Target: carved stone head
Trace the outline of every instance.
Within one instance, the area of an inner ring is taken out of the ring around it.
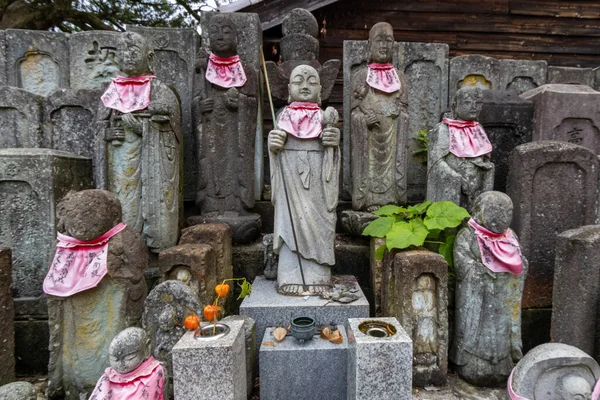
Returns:
[[[126,32],[121,35],[117,50],[119,65],[121,72],[127,76],[132,77],[151,74],[154,70],[154,52],[149,43],[144,37],[139,34],[131,32]]]
[[[495,191],[489,191],[481,194],[475,200],[472,209],[472,217],[478,224],[495,233],[501,233],[506,231],[509,227],[512,220],[513,212],[513,203],[509,196],[501,192]]]
[[[209,44],[210,42],[211,51],[216,55],[224,58],[233,56],[237,54],[237,45],[238,41],[237,36],[237,29],[232,19],[227,14],[215,14],[210,20],[208,28]]]
[[[75,192],[69,192],[61,201],[57,207],[57,230],[61,233],[75,238],[81,240],[91,240],[99,237],[108,231],[122,221],[122,214],[121,205],[115,194],[107,191],[94,189]]]
[[[120,374],[125,374],[133,371],[147,359],[150,355],[150,340],[144,330],[140,328],[132,327],[120,332],[112,341],[109,348],[109,358],[111,367]]]
[[[421,274],[417,279],[416,286],[417,284],[417,290],[433,290],[435,287],[435,283],[434,279],[431,275],[427,274]]]
[[[576,374],[570,373],[558,379],[556,383],[555,392],[555,400],[591,400],[592,389],[586,379]]]
[[[289,94],[288,103],[295,102],[311,102],[321,104],[321,87],[319,74],[314,68],[308,65],[300,65],[293,69],[290,75],[290,81],[288,86]]]
[[[392,61],[394,41],[393,27],[389,23],[381,22],[374,25],[370,30],[368,43],[369,47],[369,58],[370,62],[379,63],[388,63]]]
[[[478,120],[483,104],[483,93],[482,89],[475,87],[463,87],[456,92],[452,100],[451,108],[454,119],[467,121],[474,120]]]

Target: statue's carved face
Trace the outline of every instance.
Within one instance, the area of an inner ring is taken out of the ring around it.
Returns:
[[[208,32],[211,49],[217,56],[224,57],[229,57],[235,55],[237,52],[237,38],[235,29],[231,23],[227,20],[213,18],[209,26],[209,32]]]
[[[291,101],[320,103],[320,99],[321,87],[319,75],[315,69],[306,65],[300,65],[293,70],[290,76],[290,82],[288,86],[290,98]]]
[[[476,89],[461,89],[456,95],[454,113],[455,111],[455,118],[466,121],[477,120],[481,111],[483,103],[481,95],[479,96],[480,91]]]
[[[140,328],[128,328],[117,335],[110,344],[109,351],[109,361],[112,368],[120,374],[125,374],[133,371],[141,365],[144,360],[150,356],[149,346],[150,342],[145,332]]]
[[[120,70],[126,75],[131,77],[143,75],[150,72],[149,59],[149,52],[144,42],[143,38],[131,35],[126,37],[120,41],[118,48],[118,53]]]
[[[369,40],[369,53],[371,61],[377,63],[387,63],[391,62],[394,42],[393,30],[390,25],[385,23],[383,24],[376,24],[371,30]]]
[[[498,192],[491,191],[481,194],[475,201],[472,212],[473,218],[478,224],[491,231],[497,233],[503,233],[508,229],[512,220],[513,212],[513,203],[508,195]]]
[[[558,400],[591,400],[592,391],[589,383],[583,377],[573,374],[569,374],[558,380],[558,382],[555,391],[555,398]]]

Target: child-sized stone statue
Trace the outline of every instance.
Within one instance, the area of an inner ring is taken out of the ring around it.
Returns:
[[[521,252],[517,237],[509,227],[512,220],[513,205],[511,199],[504,193],[489,190],[476,198],[473,206],[472,217],[467,226],[461,229],[457,235],[454,247],[454,263],[456,271],[455,313],[455,333],[450,352],[450,359],[456,366],[457,373],[465,380],[478,386],[496,386],[505,383],[515,363],[522,358],[521,323],[521,300],[527,267],[527,263]]]
[[[143,399],[162,400],[164,395],[165,375],[162,365],[150,355],[150,340],[143,329],[132,327],[122,331],[112,340],[109,350],[109,357],[111,367],[107,368],[95,387],[90,400],[118,400]]]

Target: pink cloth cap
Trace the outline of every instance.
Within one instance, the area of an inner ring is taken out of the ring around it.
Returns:
[[[150,104],[151,88],[151,79],[155,78],[155,75],[148,76],[128,77],[118,76],[111,82],[107,89],[101,97],[103,104],[108,108],[114,109],[124,113],[128,113],[145,109]]]
[[[319,137],[322,131],[322,114],[320,108],[317,103],[303,102],[294,102],[284,108],[278,119],[277,124],[278,128],[287,132],[300,139],[310,139]]]
[[[210,53],[209,56],[205,77],[211,83],[225,88],[240,87],[246,83],[247,79],[243,66],[238,55],[225,58],[218,57],[214,53]]]
[[[97,383],[95,388],[89,400],[108,400],[112,399],[125,400],[136,400],[143,399],[162,400],[164,397],[164,372],[161,364],[151,356],[132,372],[125,374],[120,374],[110,367],[106,369],[103,375]]]
[[[368,64],[368,70],[366,82],[372,87],[386,93],[393,93],[401,89],[401,83],[395,68],[391,63],[380,64],[374,63]]]
[[[458,157],[472,158],[492,152],[492,146],[484,130],[477,121],[467,121],[455,120],[444,118],[443,123],[447,125],[449,129],[449,151]]]
[[[481,226],[471,218],[468,222],[469,226],[474,229],[481,254],[482,262],[487,268],[496,273],[507,272],[516,275],[520,275],[523,270],[523,264],[520,246],[516,237],[512,230],[508,229],[504,232],[499,234],[493,232]]]

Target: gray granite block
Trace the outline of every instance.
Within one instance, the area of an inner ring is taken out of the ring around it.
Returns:
[[[594,87],[595,81],[595,76],[594,69],[590,68],[580,68],[556,66],[548,66],[547,77],[547,84],[573,84],[584,85]]]
[[[246,351],[244,321],[227,321],[230,331],[225,336],[212,339],[196,339],[192,331],[187,332],[173,348],[173,375],[174,397],[179,400],[201,400],[206,399],[235,400],[243,400],[247,399],[246,384]]]
[[[343,304],[322,299],[318,296],[300,297],[279,295],[276,290],[276,281],[271,281],[259,275],[254,281],[251,295],[245,298],[240,307],[240,315],[248,316],[254,319],[256,323],[256,334],[258,338],[262,338],[267,327],[288,326],[292,318],[300,316],[307,316],[315,319],[317,325],[346,325],[348,318],[367,318],[369,314],[369,303],[357,283],[359,299],[351,303]]]
[[[348,341],[346,331],[342,325],[337,325],[344,340],[339,344],[334,344],[316,335],[312,340],[301,342],[289,335],[281,342],[277,342],[272,335],[273,328],[268,328],[265,333],[261,344],[259,357],[260,365],[260,399],[283,399],[306,400],[322,399],[335,400],[346,400]]]
[[[349,345],[348,358],[348,384],[347,399],[351,400],[358,399],[399,400],[412,399],[412,342],[396,318],[380,318],[372,319],[352,318],[348,320],[349,325],[348,338]],[[386,337],[377,337],[366,335],[360,331],[359,326],[363,322],[372,320],[381,321],[393,325],[396,329],[396,334]]]
[[[120,73],[117,57],[117,45],[121,34],[120,32],[98,31],[92,31],[76,32],[70,35],[69,41],[70,63],[70,84],[72,89],[101,89],[107,86],[110,81]]]

